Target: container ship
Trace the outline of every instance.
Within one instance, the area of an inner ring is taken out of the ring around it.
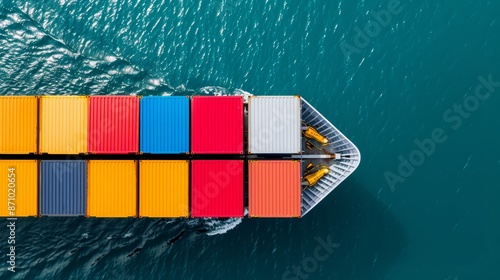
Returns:
[[[310,211],[358,167],[361,157],[358,148],[305,100],[299,96],[56,96],[0,96],[0,174],[5,177],[0,196],[3,206],[0,211],[2,217],[77,216],[100,218],[243,218],[301,218]]]

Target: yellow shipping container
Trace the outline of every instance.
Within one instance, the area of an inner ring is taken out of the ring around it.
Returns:
[[[87,153],[87,148],[88,98],[84,96],[44,96],[40,98],[40,136],[39,140],[40,144],[39,149],[39,153],[58,154],[72,154]]]
[[[0,96],[0,154],[22,154],[37,153],[37,132],[38,110],[38,98],[34,96]]]
[[[0,209],[0,216],[5,217],[18,217],[37,216],[37,212],[38,206],[37,202],[38,192],[38,164],[36,160],[0,160],[0,173],[2,178],[1,181],[3,182],[0,194],[0,199],[2,206]]]
[[[140,183],[139,187],[140,193],[139,216],[144,217],[168,218],[189,217],[189,161],[168,161],[164,160],[154,161],[145,160],[140,162]]]
[[[126,217],[137,217],[137,203],[136,199],[137,195],[137,173],[137,162],[129,160],[90,160],[88,163],[88,180],[87,217],[107,217],[111,218]]]

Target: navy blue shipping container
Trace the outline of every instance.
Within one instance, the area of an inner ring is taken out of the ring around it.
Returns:
[[[144,153],[159,154],[174,154],[189,153],[189,98],[185,96],[147,96],[140,99],[140,151]]]
[[[40,214],[43,216],[82,216],[86,214],[87,180],[87,163],[82,160],[42,160],[40,167]]]

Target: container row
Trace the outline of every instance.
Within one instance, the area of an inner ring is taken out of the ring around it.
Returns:
[[[157,96],[138,97],[131,96],[3,96],[0,99],[0,154],[127,154],[131,153],[170,154],[241,154],[245,152],[244,129],[245,117],[243,96],[195,96],[191,97]],[[301,152],[301,99],[297,96],[261,96],[248,98],[248,153],[259,154],[296,154]]]
[[[110,160],[41,160],[0,160],[0,171],[8,180],[8,189],[0,193],[0,201],[8,202],[8,207],[0,208],[0,216],[24,217],[29,216],[80,216],[109,218],[132,217],[173,218],[185,217],[200,218],[222,218],[243,217],[247,207],[249,217],[301,217],[301,167],[299,161],[249,161],[247,166],[242,160],[143,160],[139,161],[123,160],[116,161]],[[248,188],[243,187],[246,171],[248,178]],[[249,202],[244,202],[246,196]]]

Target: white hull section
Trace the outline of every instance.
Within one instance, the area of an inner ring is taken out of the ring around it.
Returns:
[[[316,164],[322,164],[330,168],[330,173],[321,178],[315,185],[306,189],[302,193],[302,216],[304,216],[348,177],[356,170],[360,163],[361,157],[360,153],[357,147],[332,124],[313,107],[307,101],[302,98],[302,121],[308,125],[313,127],[322,135],[328,138],[332,144],[325,147],[321,151],[315,148],[311,151],[305,147],[306,138],[303,138],[303,153],[301,157],[302,163],[302,170],[304,171],[308,163]],[[331,155],[336,154],[338,159],[325,158],[327,154]],[[341,155],[340,160],[338,155]]]

